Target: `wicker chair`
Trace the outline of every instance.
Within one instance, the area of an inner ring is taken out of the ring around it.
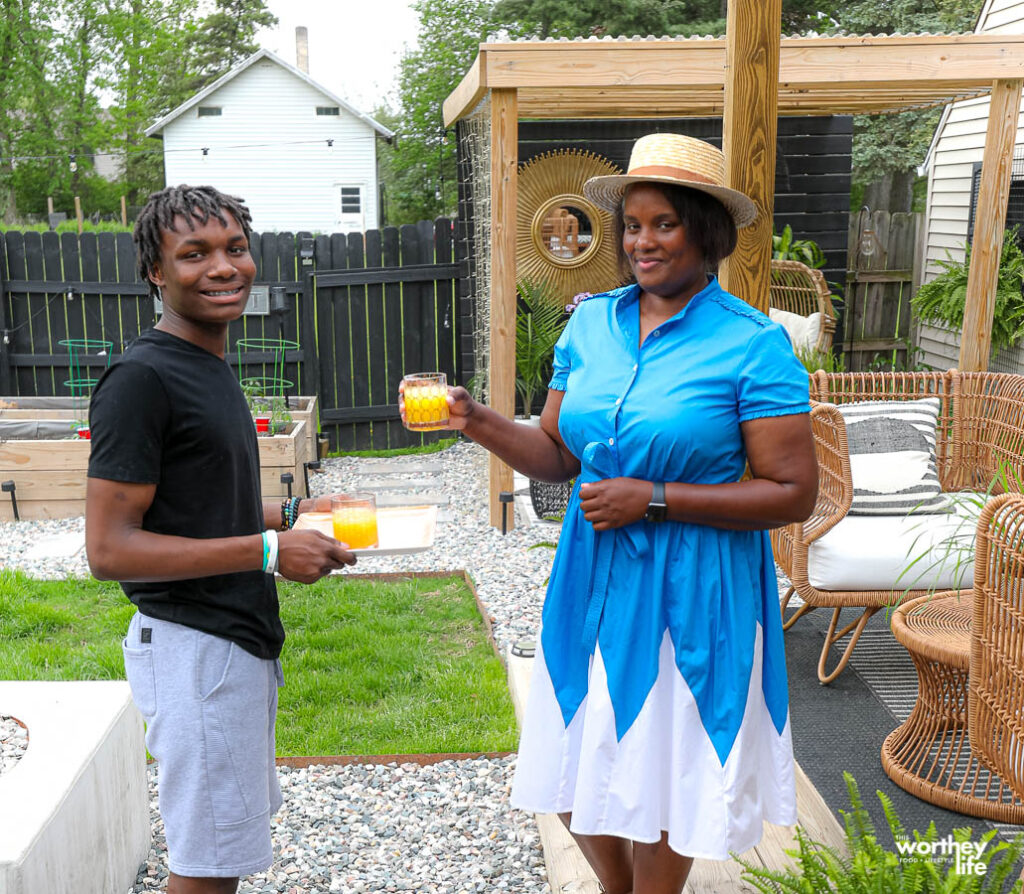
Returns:
[[[988,504],[979,524],[970,648],[968,703],[968,731],[972,751],[988,769],[1000,775],[1020,800],[1024,800],[1024,496],[1007,494],[994,499]]]
[[[989,501],[978,519],[974,588],[925,596],[904,603],[893,612],[892,633],[909,651],[919,675],[918,697],[908,719],[887,737],[880,752],[884,770],[898,785],[923,800],[958,812],[995,821],[1019,824],[1024,821],[1024,495],[1002,494]]]
[[[770,307],[807,317],[816,312],[821,312],[821,324],[816,345],[818,351],[827,352],[831,347],[836,325],[836,315],[832,304],[830,291],[821,271],[809,267],[801,262],[789,260],[772,260],[770,264],[770,279],[769,302]]]
[[[871,400],[906,400],[934,396],[940,399],[936,447],[938,476],[944,491],[985,492],[1001,472],[1010,478],[1009,490],[1017,490],[1024,475],[1024,375],[949,371],[928,373],[812,373],[810,386],[812,401],[823,405],[814,407],[811,414],[819,471],[819,492],[815,508],[809,520],[771,531],[775,559],[792,583],[781,601],[785,629],[789,629],[801,616],[818,607],[832,608],[833,614],[819,660],[818,679],[829,684],[845,667],[852,651],[870,617],[881,608],[930,592],[928,588],[906,589],[907,581],[895,579],[884,589],[825,589],[812,583],[810,563],[814,558],[813,545],[845,520],[852,501],[853,489],[845,426],[833,404]],[[849,636],[837,665],[831,671],[827,667],[830,649]],[[804,603],[789,619],[785,619],[786,607],[795,593]],[[839,625],[842,608],[859,609],[858,616],[844,626]],[[871,563],[872,556],[863,554],[864,563]]]

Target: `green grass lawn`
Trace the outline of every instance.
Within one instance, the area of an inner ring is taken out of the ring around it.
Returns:
[[[278,586],[287,638],[282,657],[286,686],[281,690],[276,747],[279,755],[388,754],[514,750],[516,740],[515,721],[503,667],[490,644],[472,592],[461,577],[378,579],[347,579],[340,575],[308,587],[286,582]],[[0,679],[41,680],[123,679],[120,642],[134,610],[117,585],[88,579],[41,581],[0,569]]]

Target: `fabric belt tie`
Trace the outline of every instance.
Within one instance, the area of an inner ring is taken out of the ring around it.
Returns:
[[[613,556],[617,542],[630,560],[636,560],[649,551],[649,542],[642,523],[638,522],[623,527],[594,532],[595,552],[590,581],[587,590],[586,609],[581,637],[582,645],[592,654],[595,650],[598,628],[607,594]],[[579,480],[581,484],[620,476],[617,458],[610,446],[603,441],[589,442],[583,452]]]

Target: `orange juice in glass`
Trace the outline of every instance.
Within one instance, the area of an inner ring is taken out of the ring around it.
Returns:
[[[332,497],[331,507],[334,539],[346,544],[351,549],[362,549],[378,546],[378,531],[375,498],[373,493],[354,493]]]
[[[449,418],[446,376],[441,372],[409,374],[403,377],[405,410],[405,426],[412,431],[432,431],[445,428]]]

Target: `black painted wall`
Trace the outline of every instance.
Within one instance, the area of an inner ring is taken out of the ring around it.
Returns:
[[[818,117],[779,117],[778,124],[774,226],[777,233],[790,224],[796,239],[813,239],[826,254],[825,277],[839,295],[846,280],[852,138],[852,118],[848,116]],[[642,135],[655,132],[677,132],[704,139],[720,147],[722,123],[718,118],[682,118],[676,119],[519,121],[519,160],[521,164],[546,151],[574,148],[600,154],[626,171],[632,144]],[[469,161],[459,139],[459,239],[465,259],[472,251]],[[473,272],[467,264],[460,287],[463,328],[463,369],[472,370],[472,316]],[[465,123],[460,121],[456,131],[461,134]]]
[[[848,231],[852,135],[852,118],[848,116],[829,117],[783,117],[778,119],[775,210],[775,231],[780,232],[787,223],[792,227],[795,238],[814,240],[826,253],[825,279],[834,284],[845,284]],[[605,157],[626,171],[632,145],[638,137],[655,132],[675,132],[704,139],[717,146],[721,145],[722,119],[681,118],[677,119],[539,121],[520,121],[519,126],[519,162],[523,163],[546,151],[572,148],[590,151]]]

